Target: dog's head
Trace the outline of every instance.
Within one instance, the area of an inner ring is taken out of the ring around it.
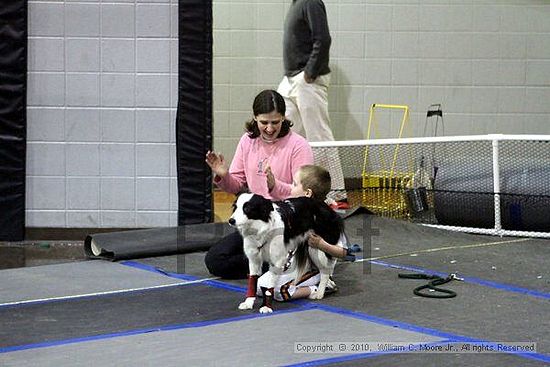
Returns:
[[[267,223],[270,221],[270,216],[274,209],[271,201],[259,195],[246,193],[238,196],[238,197],[233,205],[233,213],[229,219],[229,224],[234,227],[241,228],[255,221],[261,221]]]

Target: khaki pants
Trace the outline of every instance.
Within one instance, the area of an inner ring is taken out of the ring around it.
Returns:
[[[306,137],[309,142],[325,141],[334,141],[333,134],[329,125],[330,122],[328,110],[328,89],[330,82],[330,74],[320,76],[312,83],[307,83],[304,78],[304,71],[292,77],[284,77],[278,88],[278,92],[285,98],[287,118],[293,122],[293,131],[297,132]]]
[[[304,71],[292,77],[285,76],[279,85],[278,92],[284,97],[286,106],[286,117],[295,124],[292,129],[296,132],[301,134],[310,142],[334,141],[334,137],[329,124],[330,120],[328,110],[328,88],[330,84],[330,73],[317,77],[313,83],[307,83],[304,78]],[[336,148],[318,150],[315,153],[315,159],[316,163],[322,166],[330,172],[332,180],[332,190],[345,190],[344,178],[338,152]],[[337,200],[346,196],[344,192],[335,193],[333,198]]]

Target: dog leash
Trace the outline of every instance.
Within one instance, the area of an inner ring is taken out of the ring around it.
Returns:
[[[287,259],[286,260],[285,264],[283,268],[283,272],[288,270],[292,264],[292,259],[294,256],[295,251],[288,251]]]
[[[353,262],[356,260],[356,256],[353,254],[361,251],[361,247],[357,244],[353,244],[353,245],[348,244],[348,246],[346,249],[346,253],[343,259],[345,261]]]
[[[457,296],[456,292],[446,289],[437,287],[450,282],[453,280],[462,281],[465,279],[459,277],[454,273],[449,274],[446,278],[441,277],[437,275],[420,274],[416,273],[410,274],[401,274],[401,273],[397,275],[399,278],[410,279],[422,279],[431,280],[427,284],[417,287],[413,291],[414,294],[421,297],[444,299],[447,298],[452,298]],[[439,292],[437,293],[425,293],[421,291],[425,289],[429,289],[433,292]]]
[[[354,244],[349,247],[345,248],[346,252],[346,255],[341,259],[344,261],[353,262],[356,260],[356,256],[353,254],[361,251],[361,247],[357,244]],[[283,268],[283,272],[289,269],[292,263],[292,258],[294,257],[295,251],[288,251],[286,262]]]

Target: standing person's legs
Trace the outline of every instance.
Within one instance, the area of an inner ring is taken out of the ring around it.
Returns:
[[[285,99],[286,112],[285,114],[287,119],[291,121],[293,124],[292,130],[297,133],[305,137],[305,134],[300,113],[296,104],[296,98],[291,96],[291,92],[293,88],[293,85],[295,77],[289,78],[285,76],[279,85],[277,91]]]
[[[312,83],[307,83],[304,78],[302,72],[296,76],[292,78],[292,88],[290,94],[291,98],[294,98],[299,111],[306,134],[307,140],[311,142],[324,141],[334,141],[334,137],[330,125],[330,121],[328,109],[328,90],[330,83],[330,74],[320,76]],[[330,172],[332,183],[331,187],[333,191],[329,195],[330,199],[337,200],[341,200],[347,197],[343,172],[337,148],[327,148],[322,150],[318,150],[315,156],[317,163],[322,166]]]
[[[294,99],[302,120],[307,140],[311,142],[322,141],[335,141],[329,124],[330,120],[328,110],[328,89],[330,82],[330,74],[320,76],[312,83],[307,83],[304,78],[304,73],[302,72],[291,79],[292,88],[290,94],[290,98]]]

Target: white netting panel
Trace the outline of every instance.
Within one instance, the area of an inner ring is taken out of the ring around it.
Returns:
[[[469,229],[473,232],[513,235],[540,233],[545,238],[550,230],[550,136],[519,136],[489,135],[485,136],[402,139],[387,139],[325,143],[312,143],[316,163],[328,168],[332,176],[343,174],[348,201],[352,207],[363,206],[378,215],[405,219],[427,224],[442,225],[459,230]],[[333,188],[343,190],[341,186],[333,184]]]

